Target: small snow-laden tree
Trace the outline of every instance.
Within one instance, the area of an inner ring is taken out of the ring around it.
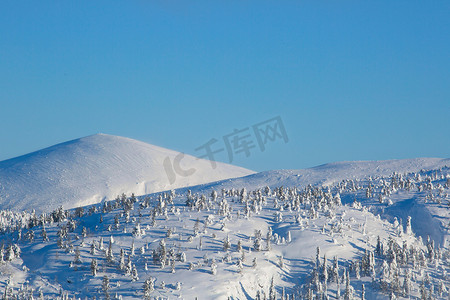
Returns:
[[[339,193],[337,193],[334,197],[333,202],[334,200],[334,204],[337,206],[341,206],[342,205],[341,198]]]
[[[262,249],[262,235],[261,230],[255,230],[254,234],[254,238],[253,247],[255,251],[261,251]]]
[[[386,260],[383,260],[382,266],[381,267],[380,282],[382,290],[386,291],[389,289],[389,285],[391,280],[390,275],[390,268]]]
[[[269,186],[267,186],[264,188],[264,192],[266,196],[270,196],[271,194],[271,190]]]
[[[91,255],[95,255],[96,254],[95,241],[93,240],[90,247],[90,253]]]
[[[238,240],[236,248],[237,252],[239,252],[243,251],[242,242],[241,240]]]
[[[380,237],[378,234],[377,241],[375,252],[378,256],[382,257],[384,254],[383,245],[381,241]]]
[[[336,291],[336,299],[339,299],[337,300],[341,299],[341,295],[340,286],[339,282],[337,282]]]
[[[228,251],[231,247],[231,242],[228,234],[227,234],[225,239],[224,240],[223,245],[223,249],[224,251]]]
[[[273,236],[272,232],[273,233],[271,225],[270,227],[269,225],[267,234],[266,239],[266,250],[269,251],[271,250],[271,243]]]
[[[130,250],[130,253],[131,257],[135,256],[135,245],[133,240]]]
[[[241,273],[242,273],[243,269],[244,265],[243,267],[243,263],[241,259],[242,258],[238,258],[236,265],[238,269],[238,272]]]
[[[139,279],[139,278],[136,266],[134,265],[133,264],[131,276],[132,276],[132,281],[138,281]]]
[[[87,237],[87,228],[83,226],[82,231],[82,236],[83,238]]]
[[[185,261],[186,263],[186,254],[185,252],[181,252],[179,255],[179,258],[180,262],[184,263]]]
[[[13,246],[14,245],[10,244],[7,249],[6,254],[6,261],[11,261],[15,259],[16,257]]]
[[[106,275],[104,275],[102,282],[102,290],[105,296],[105,299],[110,299],[109,289],[110,291],[110,284],[109,277]]]
[[[45,242],[49,241],[48,235],[46,230],[45,227],[46,226],[43,226],[41,234],[43,241],[44,242]]]
[[[78,246],[77,245],[75,252],[75,254],[74,263],[78,264],[81,263],[81,254]]]
[[[359,281],[360,277],[360,264],[358,261],[354,263],[355,276],[357,280],[358,279]]]
[[[332,277],[334,281],[338,284],[339,282],[339,267],[338,260],[337,256],[334,256],[333,262],[332,273]]]
[[[99,250],[104,250],[104,246],[103,237],[100,237],[99,246]]]
[[[328,271],[327,260],[326,254],[324,254],[323,259],[323,264],[321,268],[321,272],[320,277],[323,283],[326,285],[328,281],[329,277]]]
[[[136,223],[138,224],[134,227],[132,232],[133,236],[139,238],[145,235],[145,230],[141,228],[140,223]]]
[[[114,261],[114,257],[112,248],[112,244],[110,241],[108,248],[106,252],[106,258],[108,263],[112,263]]]
[[[119,268],[120,270],[124,270],[126,266],[125,263],[125,253],[123,249],[120,250],[119,263]]]
[[[217,196],[218,196],[216,191],[214,189],[211,193],[211,198],[213,202],[216,202],[217,198]]]
[[[144,298],[147,299],[151,299],[151,293],[155,290],[154,286],[155,278],[151,277],[145,280],[143,290],[144,294]]]
[[[126,275],[131,275],[132,273],[132,263],[131,256],[132,255],[128,254],[127,262],[125,270],[126,270]]]
[[[92,275],[95,276],[97,275],[98,268],[98,264],[96,259],[92,259],[91,262],[91,267],[90,267]]]
[[[360,297],[361,300],[365,300],[365,286],[363,283],[362,286],[361,299]]]
[[[320,247],[317,247],[316,250],[315,269],[316,267],[317,272],[320,268]]]
[[[274,283],[274,277],[272,276],[270,285],[269,290],[269,296],[268,300],[276,300],[277,297]]]
[[[406,228],[405,232],[407,235],[411,235],[413,234],[411,222],[411,216],[408,216],[407,219]]]
[[[397,266],[395,270],[391,270],[391,288],[394,293],[398,293],[400,292],[402,287],[401,286],[400,281],[399,268],[398,270]]]
[[[217,265],[214,259],[213,260],[211,264],[211,273],[212,275],[216,275],[217,273]]]
[[[194,230],[194,236],[198,236],[198,235],[200,232],[200,222],[199,218],[197,218],[194,224],[193,232]]]
[[[177,260],[173,259],[171,261],[171,273],[175,273],[176,269],[175,270],[176,261]]]
[[[241,203],[244,202],[244,201],[247,197],[247,191],[245,187],[243,188],[242,189],[239,196],[240,196],[240,201]]]
[[[30,229],[27,233],[26,235],[27,239],[31,242],[33,242],[35,237],[34,231]]]
[[[274,222],[279,223],[283,221],[283,216],[282,212],[278,211],[274,213]]]
[[[404,279],[402,287],[404,297],[405,297],[409,298],[411,293],[412,284],[411,279],[411,272],[409,268],[406,268]]]
[[[346,279],[346,287],[344,296],[344,300],[353,300],[354,298],[354,294],[353,296],[354,291],[352,286],[350,284],[350,277],[348,272],[347,270]]]

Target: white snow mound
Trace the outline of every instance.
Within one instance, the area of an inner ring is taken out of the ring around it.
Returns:
[[[122,193],[140,195],[248,175],[255,172],[243,168],[218,162],[214,169],[210,161],[186,155],[180,160],[180,166],[182,170],[192,169],[188,176],[176,170],[174,160],[179,153],[174,151],[127,138],[103,134],[97,134],[56,145],[25,155],[0,162],[0,209],[27,210],[34,209],[38,212],[50,211],[62,205],[66,209],[100,202],[105,199],[112,199]]]

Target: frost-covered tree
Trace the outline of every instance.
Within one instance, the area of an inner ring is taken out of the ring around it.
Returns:
[[[114,260],[114,256],[112,248],[112,244],[110,241],[108,248],[106,252],[106,258],[108,263],[112,263]]]
[[[224,240],[223,245],[223,249],[224,251],[228,251],[231,247],[231,242],[228,234],[227,234],[225,239]]]
[[[133,265],[131,274],[132,278],[132,281],[138,281],[139,279],[139,278],[136,266],[134,265]]]
[[[95,276],[96,276],[98,269],[98,264],[96,259],[92,259],[91,262],[91,267],[90,267],[92,275]]]
[[[277,297],[274,283],[274,279],[272,275],[270,286],[269,289],[269,296],[268,300],[276,300],[276,296]]]
[[[130,250],[130,253],[131,257],[135,256],[135,245],[133,240]]]
[[[236,265],[238,269],[238,270],[240,274],[243,270],[243,263],[241,259],[242,258],[238,258]]]
[[[273,237],[272,232],[272,227],[269,226],[266,238],[266,247],[267,251],[270,251],[271,249],[271,241]]]
[[[90,247],[90,253],[91,255],[95,255],[96,254],[95,241],[93,240]]]
[[[211,264],[211,273],[212,275],[216,275],[217,271],[217,265],[214,259]]]
[[[350,277],[348,272],[347,270],[346,279],[346,287],[344,296],[344,300],[352,300],[354,299],[353,292],[354,294],[353,288],[350,284]]]
[[[109,291],[110,289],[110,284],[109,277],[106,275],[104,275],[102,282],[102,290],[105,296],[105,299],[110,299]]]
[[[261,230],[255,230],[254,234],[254,238],[253,247],[255,251],[261,251],[262,249],[262,235]]]
[[[74,263],[78,264],[81,263],[81,254],[78,246],[77,245],[75,252],[75,254]]]
[[[11,244],[10,244],[7,249],[6,254],[6,261],[11,261],[15,259],[16,257],[13,245]]]
[[[408,216],[406,225],[406,229],[405,233],[409,235],[413,234],[411,222],[411,216]]]
[[[119,261],[119,268],[120,270],[124,270],[126,266],[125,265],[125,253],[123,249],[120,250]]]
[[[151,299],[151,293],[155,290],[154,286],[155,278],[151,277],[145,280],[143,290],[144,294],[144,298],[147,299]]]

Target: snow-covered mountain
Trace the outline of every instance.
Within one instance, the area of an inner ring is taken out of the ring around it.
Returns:
[[[248,175],[255,172],[246,169],[218,162],[214,169],[210,161],[187,155],[180,157],[179,164],[182,170],[192,170],[186,175],[176,169],[177,163],[174,162],[179,152],[166,149],[128,138],[103,134],[98,134],[66,142],[22,156],[0,162],[0,209],[29,210],[33,208],[40,212],[53,210],[61,205],[65,208],[69,208],[96,203],[108,199],[112,199],[123,193],[141,195],[166,190]]]

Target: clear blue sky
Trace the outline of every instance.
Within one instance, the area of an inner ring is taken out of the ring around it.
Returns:
[[[264,153],[255,148],[250,157],[236,154],[234,163],[255,170],[308,167],[332,161],[425,157],[450,157],[450,1],[143,1],[39,1],[1,0],[0,5],[0,160],[18,156],[53,144],[99,132],[124,136],[196,155],[195,149],[213,138],[219,139],[237,129],[242,129],[275,116],[281,116],[289,139],[288,144],[280,140],[268,144]],[[219,160],[228,161],[223,155]]]

